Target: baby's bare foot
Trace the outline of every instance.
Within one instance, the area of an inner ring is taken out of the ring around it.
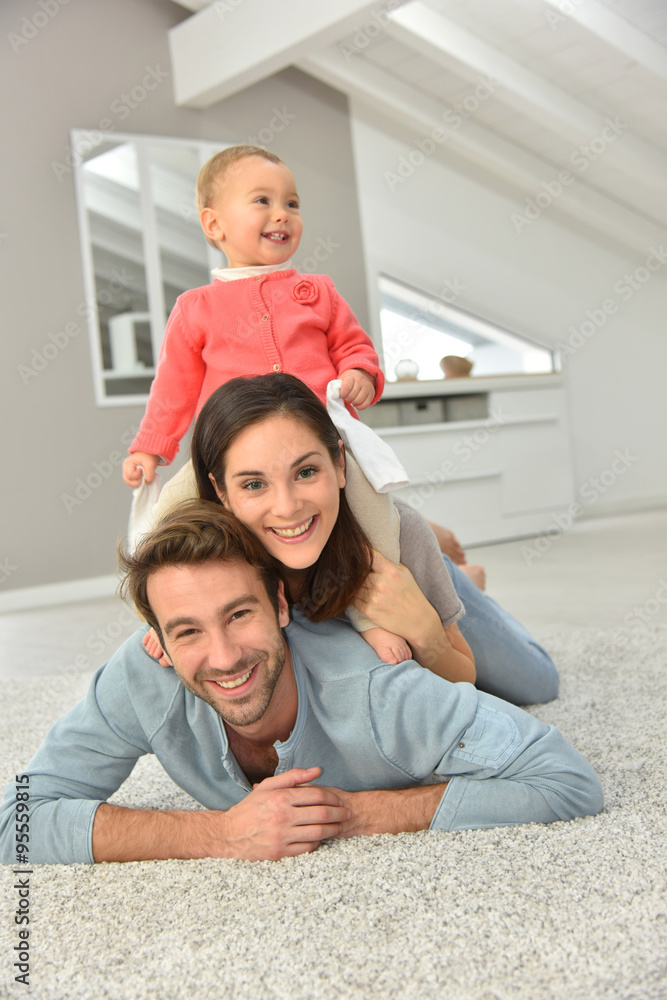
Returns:
[[[396,664],[412,658],[412,653],[406,640],[397,635],[379,627],[374,627],[363,632],[362,637],[374,650],[384,663]]]
[[[486,573],[484,569],[481,565],[470,564],[466,564],[459,567],[480,590],[484,591],[486,587]]]

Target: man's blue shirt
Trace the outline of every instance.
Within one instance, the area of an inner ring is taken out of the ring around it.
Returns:
[[[449,781],[431,823],[432,829],[453,830],[568,819],[600,811],[603,795],[595,771],[558,731],[514,706],[477,691],[472,684],[447,682],[412,661],[387,666],[347,623],[339,620],[315,624],[297,616],[286,628],[298,691],[298,713],[290,738],[274,745],[278,755],[276,774],[294,767],[322,767],[318,783],[350,790],[406,788],[438,778]],[[25,771],[30,775],[30,864],[92,862],[91,842],[94,811],[118,789],[143,754],[153,753],[176,784],[207,809],[228,810],[252,790],[229,746],[224,724],[213,708],[186,689],[173,670],[158,666],[144,650],[140,628],[94,676],[86,698],[53,726]],[[15,783],[11,783],[0,813],[0,858],[14,864]]]

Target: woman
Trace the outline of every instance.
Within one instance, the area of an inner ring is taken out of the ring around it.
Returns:
[[[401,560],[405,562],[408,552],[420,585],[403,565],[396,566],[371,550],[345,499],[345,459],[338,433],[318,398],[299,380],[284,373],[230,380],[210,397],[197,418],[192,444],[192,457],[199,496],[222,503],[258,535],[279,564],[290,602],[314,622],[339,616],[351,602],[379,626],[406,637],[416,661],[450,680],[475,680],[480,688],[519,704],[549,700],[557,695],[558,677],[549,657],[530,636],[441,553],[431,529],[415,510],[397,502],[401,523]],[[194,493],[190,486],[170,504]]]

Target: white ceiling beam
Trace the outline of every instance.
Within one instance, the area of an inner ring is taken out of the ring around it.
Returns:
[[[435,147],[451,150],[521,191],[521,198],[532,197],[542,190],[542,182],[558,173],[559,166],[545,161],[470,118],[457,128],[447,128],[447,109],[435,100],[426,97],[381,69],[357,57],[349,62],[339,46],[333,45],[299,62],[299,68],[356,99],[388,118],[402,124],[417,139],[426,140],[436,130],[446,133],[446,140],[434,143]],[[646,252],[651,242],[664,240],[664,227],[657,221],[653,222],[632,206],[609,196],[577,178],[554,203],[551,210],[563,213],[616,241],[619,245],[640,252]],[[522,212],[523,201],[517,205],[517,212]],[[387,170],[395,169],[395,164],[387,164]]]
[[[550,122],[556,133],[570,135],[575,146],[594,140],[608,128],[608,119],[614,120],[616,116],[610,111],[608,115],[594,110],[559,87],[529,70],[470,32],[458,26],[420,0],[389,13],[387,31],[390,35],[432,61],[469,79],[491,77],[500,87],[495,97],[539,123],[542,128]],[[605,155],[638,182],[651,185],[657,194],[666,195],[667,159],[663,153],[632,133],[627,125],[621,130],[605,150]]]
[[[597,0],[587,0],[581,3],[570,3],[565,14],[563,0],[543,0],[546,4],[555,10],[551,15],[553,27],[558,27],[559,18],[572,20],[605,41],[609,45],[667,83],[667,49],[636,26]]]
[[[169,30],[169,36],[176,105],[205,108],[287,67],[318,48],[361,28],[370,19],[378,0],[338,0],[334,3],[314,2],[310,0],[272,0],[218,0]]]

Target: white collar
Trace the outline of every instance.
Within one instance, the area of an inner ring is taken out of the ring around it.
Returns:
[[[263,275],[282,270],[289,270],[292,266],[291,259],[278,265],[263,265],[229,268],[214,268],[211,273],[215,279],[225,282]]]

